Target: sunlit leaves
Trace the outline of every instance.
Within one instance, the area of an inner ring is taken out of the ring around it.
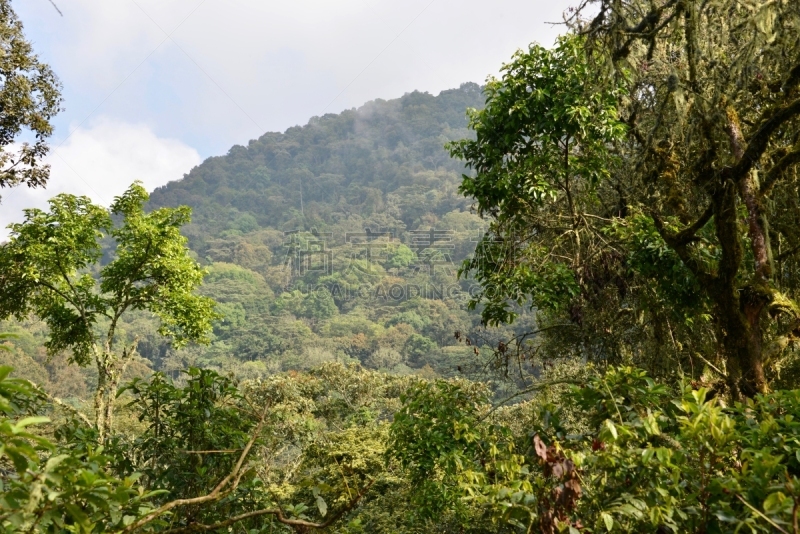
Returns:
[[[161,320],[162,334],[171,336],[177,345],[193,340],[204,341],[214,316],[212,301],[193,293],[202,282],[204,272],[190,256],[180,228],[189,221],[189,208],[163,209],[145,214],[146,191],[137,183],[115,200],[110,211],[94,204],[86,197],[61,194],[51,200],[49,212],[36,209],[27,210],[25,221],[11,226],[11,240],[0,248],[0,316],[23,319],[35,314],[50,326],[50,338],[46,344],[50,352],[70,351],[74,361],[85,366],[98,351],[109,350],[115,341],[114,327],[121,314],[128,310],[145,309],[156,313]],[[101,239],[112,237],[116,244],[110,263],[100,268],[102,252]],[[109,328],[106,339],[99,333],[102,326]],[[117,224],[112,223],[112,215],[121,218]]]
[[[475,200],[478,213],[491,221],[490,231],[479,245],[474,259],[464,264],[463,273],[474,275],[484,289],[473,301],[473,307],[482,302],[484,321],[491,324],[512,322],[515,317],[514,307],[527,305],[549,310],[563,308],[580,294],[579,262],[588,244],[580,242],[584,226],[583,211],[595,209],[596,187],[609,177],[615,159],[608,148],[626,131],[617,116],[616,90],[594,88],[591,83],[592,75],[584,54],[582,38],[566,35],[550,50],[537,45],[516,53],[510,63],[504,66],[502,79],[490,79],[485,88],[486,106],[482,111],[470,111],[470,126],[476,133],[476,140],[467,139],[449,144],[450,153],[476,172],[464,176],[460,192]]]

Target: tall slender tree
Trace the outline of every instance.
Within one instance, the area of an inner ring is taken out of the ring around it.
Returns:
[[[107,209],[93,204],[88,198],[62,194],[50,200],[50,210],[26,209],[24,222],[11,225],[11,239],[0,247],[0,318],[14,317],[20,320],[35,315],[49,326],[49,338],[46,344],[49,353],[69,352],[74,363],[84,366],[94,362],[98,373],[98,383],[94,397],[95,423],[102,442],[112,429],[113,403],[123,372],[135,353],[138,340],[125,340],[117,333],[120,320],[125,313],[134,310],[149,310],[161,320],[160,334],[171,337],[176,347],[191,341],[205,342],[215,315],[213,300],[195,294],[206,272],[191,258],[180,228],[189,222],[190,210],[186,207],[159,209],[146,214],[143,207],[149,196],[140,183],[135,183]],[[103,251],[101,240],[111,237],[115,244],[109,264],[100,266]]]

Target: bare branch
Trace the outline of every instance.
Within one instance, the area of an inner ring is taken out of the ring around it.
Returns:
[[[237,462],[229,474],[219,482],[211,492],[202,496],[185,499],[177,499],[164,504],[120,531],[116,534],[127,534],[135,531],[175,508],[219,501],[236,490],[243,475],[242,468],[265,423],[266,417],[266,407],[260,419],[254,430],[250,439],[242,451]]]
[[[479,421],[483,421],[500,408],[509,402],[521,396],[541,390],[556,385],[580,385],[582,381],[575,379],[556,379],[558,380],[543,381],[521,390],[502,400],[496,405],[486,414]]]
[[[72,406],[63,402],[60,398],[51,395],[45,391],[38,385],[29,381],[30,386],[35,389],[38,394],[52,403],[64,409],[80,419],[85,424],[90,427],[94,427],[94,425],[87,416]]]
[[[55,0],[49,0],[49,1],[59,14],[59,15],[63,17],[64,16],[63,14],[54,1]]]
[[[273,515],[281,523],[290,527],[306,529],[324,529],[336,522],[346,513],[353,509],[376,481],[372,480],[345,506],[340,509],[337,513],[332,515],[324,523],[316,523],[298,519],[289,519],[284,516],[282,510],[278,508],[257,510],[238,515],[223,521],[209,525],[198,523],[193,523],[185,527],[178,528],[167,530],[162,534],[181,534],[193,532],[200,532],[221,529],[227,527],[244,520],[265,515]]]

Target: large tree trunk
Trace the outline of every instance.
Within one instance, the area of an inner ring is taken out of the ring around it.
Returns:
[[[716,287],[712,288],[712,298],[718,310],[724,352],[727,360],[728,380],[732,396],[736,399],[766,392],[768,388],[763,367],[762,327],[761,322],[765,306],[769,303],[769,291],[772,274],[772,260],[766,218],[763,214],[758,196],[759,189],[757,171],[753,169],[740,178],[734,180],[727,172],[723,172],[714,201],[717,236],[722,250]],[[754,270],[748,287],[740,288],[738,279],[743,261],[743,252],[737,213],[738,195],[747,211],[747,231],[754,263]],[[739,163],[744,156],[746,143],[741,130],[738,115],[731,106],[726,111],[727,121],[726,128],[734,160]]]
[[[737,210],[737,194],[741,192],[728,181],[721,186],[714,199],[714,214],[717,237],[722,248],[715,285],[707,288],[717,310],[722,348],[726,358],[729,386],[734,399],[766,392],[767,384],[763,368],[762,331],[762,313],[768,301],[760,287],[769,283],[765,278],[769,272],[769,263],[765,252],[766,240],[750,239],[755,246],[756,270],[754,283],[743,291],[738,285],[743,253]],[[761,229],[756,216],[748,220],[751,239]]]
[[[726,359],[729,386],[734,400],[766,392],[768,388],[763,366],[763,352],[760,320],[765,302],[750,297],[747,293],[740,297],[735,289],[718,296],[717,305],[722,337],[721,342]]]
[[[117,357],[112,352],[105,351],[97,356],[96,363],[98,374],[98,382],[94,397],[95,425],[98,432],[99,443],[103,444],[112,432],[113,426],[113,413],[114,403],[121,378],[134,349],[123,349],[122,357]]]

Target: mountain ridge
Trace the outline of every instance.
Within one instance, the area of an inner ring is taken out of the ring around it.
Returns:
[[[193,206],[195,223],[204,225],[213,234],[239,229],[245,233],[253,227],[253,221],[246,217],[236,222],[244,214],[250,213],[259,227],[290,229],[326,226],[335,221],[334,215],[368,215],[383,210],[388,195],[403,187],[429,186],[426,192],[440,184],[454,194],[464,167],[449,158],[443,147],[445,142],[468,135],[466,112],[467,107],[482,107],[481,86],[467,82],[459,88],[443,91],[437,96],[415,91],[393,100],[372,100],[359,108],[313,118],[305,125],[288,128],[284,133],[268,132],[244,145],[233,145],[226,155],[210,157],[179,180],[158,188],[151,195],[150,206],[157,207],[184,204]],[[401,206],[389,211],[403,216],[406,226],[414,225],[414,218]],[[439,177],[421,176],[421,171],[439,172]],[[189,229],[194,246],[199,245]]]

